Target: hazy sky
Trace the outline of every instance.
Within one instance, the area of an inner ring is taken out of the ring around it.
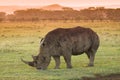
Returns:
[[[120,5],[120,0],[0,0],[0,5],[25,5],[40,6],[54,4],[59,4],[65,6],[84,6],[89,5],[87,6],[98,5]]]

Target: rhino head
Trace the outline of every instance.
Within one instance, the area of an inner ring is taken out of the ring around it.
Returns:
[[[26,61],[21,58],[21,61],[30,66],[35,67],[37,68],[35,69],[43,69],[41,70],[47,69],[48,66],[51,60],[51,57],[48,52],[49,52],[49,46],[48,48],[46,41],[45,43],[44,38],[42,38],[40,42],[40,54],[39,52],[38,56],[33,56],[32,54],[33,61],[29,62],[31,61]]]
[[[26,64],[30,66],[37,68],[35,69],[43,70],[47,69],[48,66],[50,62],[50,58],[44,57],[32,56],[33,60],[34,61],[26,61],[21,58],[21,61]]]

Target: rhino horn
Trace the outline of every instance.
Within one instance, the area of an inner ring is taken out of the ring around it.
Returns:
[[[34,58],[34,56],[32,55],[33,60]]]
[[[32,55],[33,60],[36,61],[38,56],[34,56]]]
[[[21,58],[21,61],[24,63],[29,65],[30,66],[34,67],[34,62],[32,62],[26,61]]]

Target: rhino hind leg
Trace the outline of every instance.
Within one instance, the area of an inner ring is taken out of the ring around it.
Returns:
[[[95,56],[96,51],[91,51],[93,50],[86,52],[87,55],[89,59],[89,63],[88,66],[90,67],[94,66],[94,62]]]
[[[53,58],[55,61],[55,69],[60,69],[60,56],[53,56]]]

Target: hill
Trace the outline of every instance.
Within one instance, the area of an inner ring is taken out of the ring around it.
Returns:
[[[64,6],[62,6],[58,4],[53,4],[51,5],[46,6],[40,8],[42,9],[45,10],[63,10]]]

